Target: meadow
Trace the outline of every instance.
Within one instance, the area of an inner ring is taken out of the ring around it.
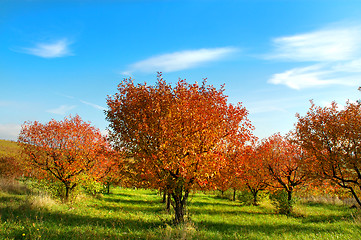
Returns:
[[[2,181],[0,185],[0,239],[144,239],[270,239],[361,239],[361,222],[359,210],[353,209],[346,205],[300,201],[296,201],[293,214],[289,216],[277,214],[274,208],[267,199],[263,199],[258,207],[245,205],[238,201],[233,202],[228,199],[223,199],[211,192],[206,193],[200,192],[193,193],[189,200],[187,220],[184,224],[177,226],[172,225],[172,215],[167,212],[159,194],[153,190],[119,188],[113,188],[111,194],[106,194],[95,197],[81,194],[73,203],[63,204],[39,192],[29,190],[27,186],[15,182],[11,183]]]

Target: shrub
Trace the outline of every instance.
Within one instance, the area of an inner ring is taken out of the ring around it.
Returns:
[[[292,208],[293,200],[289,201],[287,192],[284,190],[276,190],[278,191],[271,192],[269,196],[270,199],[273,205],[275,206],[278,213],[283,214],[289,215],[292,211]]]

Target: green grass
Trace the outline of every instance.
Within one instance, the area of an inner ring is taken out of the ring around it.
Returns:
[[[164,209],[164,205],[159,202],[161,198],[156,191],[144,190],[122,189],[113,189],[113,194],[107,195],[97,198],[83,196],[74,203],[65,205],[40,195],[18,194],[20,192],[0,191],[0,239],[145,239],[284,239],[361,239],[361,229],[352,216],[356,210],[344,206],[313,203],[295,205],[295,213],[292,217],[275,214],[274,208],[266,200],[259,206],[243,206],[238,202],[234,202],[198,192],[190,197],[189,208],[189,215],[186,223],[181,226],[171,226],[172,217]]]

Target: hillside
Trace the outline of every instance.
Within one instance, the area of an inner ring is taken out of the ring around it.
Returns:
[[[17,155],[19,151],[19,147],[16,142],[12,141],[4,140],[0,140],[0,156],[13,156]]]

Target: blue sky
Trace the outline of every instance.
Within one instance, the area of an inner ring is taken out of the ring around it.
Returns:
[[[52,119],[60,120],[69,115],[79,114],[85,121],[89,121],[104,132],[108,125],[103,112],[106,107],[106,97],[115,93],[117,85],[123,78],[133,77],[136,82],[154,84],[157,71],[161,71],[168,82],[174,83],[180,78],[193,82],[207,78],[209,83],[218,87],[224,83],[231,103],[241,102],[249,111],[249,117],[255,127],[254,135],[261,138],[267,137],[277,132],[286,133],[294,127],[296,113],[305,114],[310,106],[309,100],[313,99],[317,105],[326,106],[334,100],[342,106],[347,100],[356,101],[361,95],[357,89],[361,84],[361,1],[305,0],[241,0],[237,1],[223,0],[166,0],[88,1],[84,0],[64,1],[39,1],[2,0],[0,4],[0,139],[15,140],[24,121],[40,121],[45,123]]]

